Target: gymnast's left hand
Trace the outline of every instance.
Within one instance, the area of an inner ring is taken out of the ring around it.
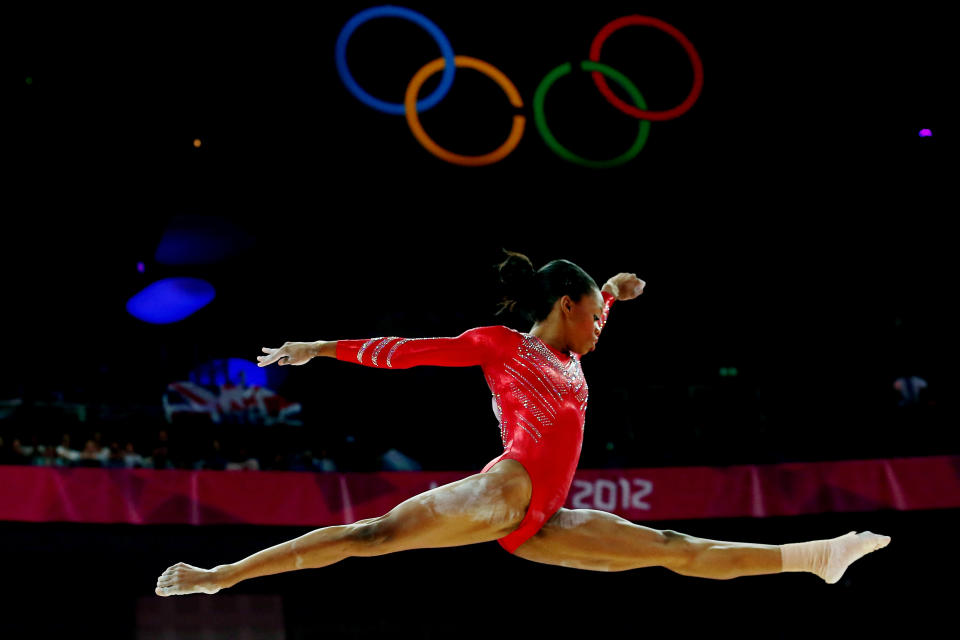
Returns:
[[[638,278],[635,273],[619,273],[608,280],[602,289],[609,292],[615,296],[616,300],[621,301],[630,300],[635,298],[642,294],[646,283]]]

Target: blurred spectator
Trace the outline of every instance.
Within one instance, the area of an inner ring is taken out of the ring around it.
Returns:
[[[76,462],[77,466],[86,467],[100,467],[104,466],[104,462],[101,459],[101,450],[93,439],[88,439],[78,461]]]
[[[332,459],[327,465],[327,469],[321,468],[321,461],[314,457],[312,450],[307,449],[297,454],[294,454],[289,465],[289,470],[294,471],[312,471],[335,470],[335,468],[331,469],[332,463]]]
[[[99,453],[98,460],[99,458],[105,465],[110,455],[110,448],[103,443],[102,433],[98,431],[93,434],[93,440],[95,447]]]
[[[36,466],[62,467],[68,465],[68,463],[64,458],[57,456],[56,448],[50,445],[42,449],[41,455],[36,455],[33,459],[32,464]]]
[[[297,454],[292,454],[287,468],[291,471],[313,471],[313,457],[311,451],[305,451]]]
[[[195,468],[213,470],[225,470],[228,461],[222,453],[220,439],[213,439],[209,450],[206,454],[199,462],[199,466],[195,466]]]
[[[105,466],[109,468],[125,468],[126,466],[124,457],[124,453],[117,441],[112,441],[108,451],[108,455],[105,462]]]
[[[0,464],[15,465],[19,465],[30,464],[30,458],[23,453],[23,449],[20,440],[16,438],[12,440],[8,449],[4,446],[2,437],[0,439]]]
[[[175,468],[174,464],[171,459],[169,441],[167,430],[161,429],[158,433],[153,449],[151,453],[150,460],[154,469],[170,469]]]
[[[81,452],[72,448],[71,443],[70,435],[65,432],[62,436],[60,445],[56,447],[57,455],[64,460],[67,465],[80,460]]]
[[[256,458],[247,454],[246,448],[241,447],[238,451],[236,456],[231,456],[232,460],[228,461],[225,466],[225,470],[244,470],[257,471],[260,469],[259,462]]]
[[[12,445],[12,449],[14,456],[15,464],[30,464],[30,457],[25,452],[20,440],[18,439],[14,439]],[[32,451],[33,447],[30,448]]]
[[[289,471],[289,464],[287,455],[278,452],[274,454],[272,459],[268,466],[264,468],[268,470],[283,471]]]
[[[415,460],[407,456],[395,448],[390,448],[380,456],[381,464],[381,468],[386,471],[418,471],[422,470],[421,465]]]
[[[320,448],[319,458],[313,459],[315,470],[325,472],[333,472],[338,470],[334,460],[329,456],[326,448]]]
[[[35,454],[38,455],[42,452],[42,447],[37,444],[37,437],[35,434],[31,436],[31,442],[28,444],[20,440],[15,440],[18,444],[20,455],[21,455],[28,460],[32,458]]]
[[[146,466],[143,456],[135,451],[134,442],[128,441],[125,446],[123,457],[124,463],[126,468],[142,468]]]

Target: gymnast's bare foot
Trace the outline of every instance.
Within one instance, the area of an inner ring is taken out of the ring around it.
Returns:
[[[183,563],[179,563],[166,569],[158,579],[155,593],[160,596],[182,595],[196,593],[215,594],[225,586],[219,581],[219,573],[214,569],[203,569]]]

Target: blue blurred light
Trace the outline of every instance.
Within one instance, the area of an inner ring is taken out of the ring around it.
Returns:
[[[227,362],[227,379],[231,382],[238,384],[243,380],[246,386],[267,386],[267,373],[266,369],[260,367],[254,362],[239,358],[229,358]]]
[[[920,138],[921,137],[932,137],[932,131],[929,129],[921,129],[919,133]]]
[[[254,246],[255,242],[253,237],[227,220],[214,216],[179,216],[172,219],[165,230],[156,250],[155,258],[158,263],[170,265],[201,264],[211,264]]]
[[[138,272],[143,273],[144,273],[145,269],[145,266],[143,262],[138,262],[137,264],[137,268]]]
[[[154,324],[166,324],[180,321],[207,305],[215,298],[215,290],[211,284],[201,279],[186,277],[178,277],[160,280],[149,285],[128,300],[126,308],[129,313],[140,320]]]
[[[190,374],[191,381],[197,384],[213,386],[218,385],[223,385],[229,382],[236,385],[243,383],[246,387],[255,386],[268,387],[268,373],[267,369],[260,367],[254,362],[240,358],[228,358],[211,360],[200,365]]]

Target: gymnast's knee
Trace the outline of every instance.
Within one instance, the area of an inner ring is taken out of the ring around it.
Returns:
[[[690,536],[673,530],[660,530],[660,542],[663,549],[661,566],[672,568],[676,568],[685,566],[691,562],[699,549]]]
[[[343,538],[349,547],[350,555],[357,556],[377,555],[384,552],[387,545],[394,536],[395,527],[386,515],[381,517],[361,520],[347,526],[346,524]]]

